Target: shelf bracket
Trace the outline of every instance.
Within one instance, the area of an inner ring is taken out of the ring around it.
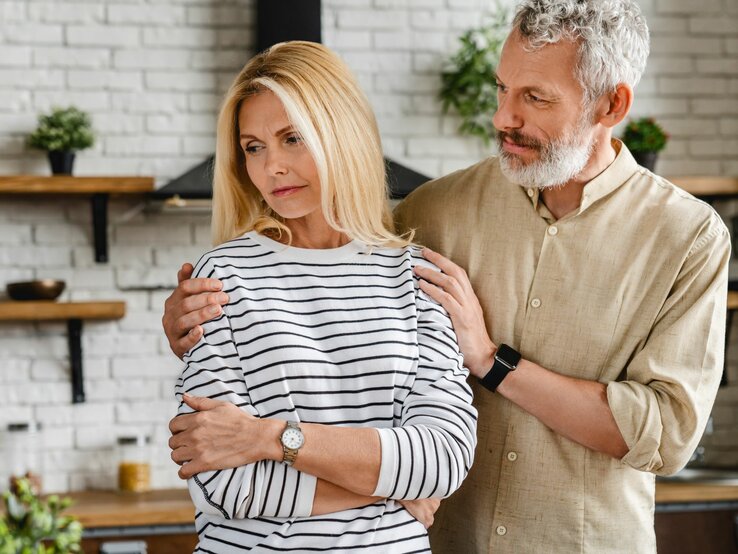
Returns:
[[[98,263],[106,263],[108,259],[107,215],[109,193],[94,193],[91,199],[95,260]]]
[[[71,367],[72,402],[76,404],[85,402],[85,398],[82,359],[82,319],[70,319],[67,321],[69,350]]]

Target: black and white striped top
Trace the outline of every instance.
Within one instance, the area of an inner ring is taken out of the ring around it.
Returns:
[[[277,462],[265,461],[233,469],[200,473],[187,483],[197,509],[196,522],[200,541],[196,552],[341,552],[359,549],[363,552],[429,552],[426,529],[394,500],[448,496],[458,488],[470,468],[476,443],[476,413],[452,325],[444,310],[421,291],[411,269],[416,264],[427,264],[417,248],[371,249],[356,241],[336,249],[318,250],[287,247],[252,231],[207,253],[197,264],[194,275],[220,278],[231,300],[221,317],[204,325],[204,336],[185,357],[186,366],[175,390],[179,401],[183,392],[230,401],[256,416],[334,425],[378,428],[381,442],[381,469],[375,496],[389,498],[368,506],[321,516],[310,516],[317,478]],[[179,414],[192,411],[180,403]]]

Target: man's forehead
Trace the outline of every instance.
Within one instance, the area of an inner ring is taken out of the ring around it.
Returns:
[[[536,48],[531,48],[527,40],[521,37],[517,32],[513,32],[506,41],[503,48],[497,70],[498,77],[507,85],[513,85],[507,81],[520,81],[517,86],[544,86],[562,88],[579,87],[575,74],[578,52],[578,47],[576,43],[566,40]]]

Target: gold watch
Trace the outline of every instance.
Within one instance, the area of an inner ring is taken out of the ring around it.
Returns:
[[[283,457],[282,462],[289,466],[293,465],[296,459],[299,449],[304,445],[305,439],[303,434],[297,422],[287,421],[284,429],[280,437],[280,441],[283,448]]]

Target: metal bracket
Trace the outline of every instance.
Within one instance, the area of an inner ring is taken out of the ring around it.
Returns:
[[[95,256],[95,261],[99,263],[106,263],[108,260],[107,220],[108,200],[110,194],[104,193],[97,193],[92,195],[91,201],[93,229]]]
[[[81,342],[82,332],[82,319],[70,319],[67,321],[68,333],[68,339],[71,367],[72,402],[76,404],[85,402],[85,398],[82,359],[82,346]]]

